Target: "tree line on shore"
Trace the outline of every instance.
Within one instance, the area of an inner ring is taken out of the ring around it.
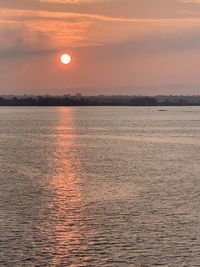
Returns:
[[[82,96],[80,93],[75,95],[53,96],[46,95],[42,96],[26,96],[28,95],[20,96],[0,96],[0,106],[187,106],[191,105],[196,106],[200,106],[200,96],[152,96],[154,97],[146,96],[126,96],[122,95],[106,96],[102,95],[98,96]]]

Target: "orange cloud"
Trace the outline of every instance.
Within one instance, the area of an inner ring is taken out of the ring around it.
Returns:
[[[111,1],[109,0],[39,0],[40,2],[53,3],[60,3],[64,4],[67,3],[74,4],[89,3],[105,2]]]

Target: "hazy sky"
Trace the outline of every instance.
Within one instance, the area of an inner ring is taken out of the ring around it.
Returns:
[[[59,94],[79,92],[85,94],[145,94],[149,95],[158,94],[200,94],[200,0],[56,0],[0,0],[0,94]],[[71,65],[64,66],[59,61],[59,55],[65,52],[70,53],[73,59]]]

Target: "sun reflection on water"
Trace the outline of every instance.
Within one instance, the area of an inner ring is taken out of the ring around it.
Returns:
[[[59,108],[59,114],[60,118],[56,127],[56,148],[54,154],[55,166],[51,181],[51,186],[54,196],[49,206],[52,212],[51,215],[51,228],[53,224],[55,244],[53,251],[53,257],[51,261],[51,266],[61,266],[62,262],[68,262],[68,266],[85,266],[84,262],[86,258],[82,257],[87,247],[84,243],[84,230],[83,207],[81,192],[81,181],[78,172],[79,166],[76,154],[74,140],[74,131],[73,110],[69,108]]]

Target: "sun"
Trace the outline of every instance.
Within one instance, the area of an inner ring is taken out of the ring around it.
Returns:
[[[60,56],[60,60],[62,64],[66,65],[70,63],[72,59],[70,55],[68,54],[63,54]]]

